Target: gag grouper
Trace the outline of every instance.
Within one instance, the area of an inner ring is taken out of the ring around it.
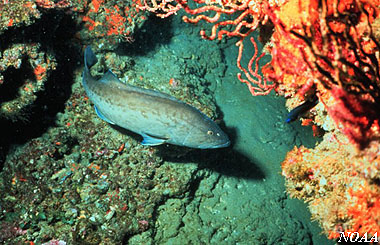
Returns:
[[[90,100],[94,103],[96,112],[99,117],[109,123],[114,124],[139,134],[143,137],[142,145],[156,145],[167,143],[194,148],[214,148],[227,147],[230,143],[227,135],[221,130],[219,126],[208,117],[197,109],[169,95],[156,91],[141,88],[129,85],[123,83],[109,70],[101,79],[97,80],[90,75],[90,68],[97,63],[97,59],[89,45],[85,50],[84,57],[83,86]]]

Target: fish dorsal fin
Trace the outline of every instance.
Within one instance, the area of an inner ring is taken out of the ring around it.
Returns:
[[[161,138],[149,135],[145,133],[141,133],[141,134],[143,137],[143,141],[141,143],[142,145],[146,145],[151,146],[160,145],[166,142],[169,139],[163,138]]]
[[[96,114],[98,115],[98,117],[107,122],[113,125],[115,125],[115,123],[110,120],[103,115],[98,109],[96,106],[94,106]]]
[[[84,61],[86,69],[90,69],[92,66],[96,64],[98,60],[92,50],[90,45],[86,47],[84,54]]]
[[[185,103],[170,95],[163,92],[158,91],[150,89],[143,88],[128,84],[122,83],[125,87],[123,87],[129,91],[130,91],[143,94],[154,97],[159,97],[165,99],[171,100],[180,103]],[[123,89],[122,87],[120,87],[118,88]]]
[[[174,101],[183,103],[183,102],[172,96],[168,94],[159,91],[148,89],[143,88],[135,86],[125,83],[121,82],[115,74],[110,70],[109,69],[99,81],[103,83],[110,84],[112,83],[114,87],[115,86],[115,84],[118,89],[125,89],[131,91],[138,92],[136,93],[141,93],[155,97],[158,97],[171,100]]]
[[[129,88],[135,90],[137,92],[143,93],[147,95],[153,96],[154,97],[158,97],[175,101],[179,102],[183,102],[170,95],[159,91],[148,89],[138,87],[130,85],[127,85]]]
[[[110,70],[109,69],[99,81],[103,83],[112,83],[116,82],[117,83],[121,83],[115,74]]]

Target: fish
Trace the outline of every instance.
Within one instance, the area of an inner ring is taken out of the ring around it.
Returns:
[[[96,114],[103,120],[112,125],[116,125],[123,128],[143,136],[142,145],[154,146],[166,143],[174,145],[183,146],[191,148],[207,149],[227,147],[231,144],[229,138],[215,122],[196,108],[167,94],[157,91],[134,86],[121,82],[113,72],[109,70],[98,80],[91,75],[90,70],[98,61],[90,46],[87,46],[84,52],[84,68],[82,76],[82,84],[87,95],[94,105]]]
[[[307,112],[311,109],[318,104],[319,101],[317,96],[313,96],[312,98],[307,100],[290,111],[287,116],[286,123],[289,123],[294,121]]]

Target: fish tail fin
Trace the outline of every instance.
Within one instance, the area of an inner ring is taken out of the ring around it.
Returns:
[[[89,69],[98,62],[98,60],[92,50],[91,46],[89,45],[88,45],[85,50],[84,53],[84,63],[86,68]]]

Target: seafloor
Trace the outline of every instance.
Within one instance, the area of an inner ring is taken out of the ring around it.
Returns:
[[[140,137],[107,124],[97,117],[81,86],[82,56],[80,49],[67,50],[67,46],[59,44],[59,37],[52,38],[57,53],[61,53],[59,64],[71,64],[61,66],[52,74],[45,90],[39,93],[29,118],[1,118],[2,142],[2,165],[0,177],[0,218],[1,226],[0,242],[7,244],[24,244],[29,241],[37,244],[58,242],[70,244],[327,244],[332,243],[322,233],[317,223],[311,221],[306,205],[300,201],[290,199],[286,194],[280,165],[286,153],[296,145],[312,146],[315,142],[310,129],[300,126],[299,122],[289,124],[285,123],[287,112],[284,106],[284,99],[274,95],[253,97],[244,84],[240,83],[237,78],[236,58],[237,54],[236,40],[208,41],[201,39],[198,26],[183,23],[178,15],[165,20],[151,19],[136,33],[134,43],[123,43],[116,51],[98,54],[109,57],[95,69],[94,74],[100,75],[110,68],[123,80],[128,82],[130,77],[141,78],[132,83],[167,92],[191,103],[219,122],[233,144],[227,148],[211,150],[193,150],[172,146],[147,147],[139,145]],[[9,80],[21,72],[28,72],[24,69],[6,73]],[[245,51],[245,63],[252,54]]]

